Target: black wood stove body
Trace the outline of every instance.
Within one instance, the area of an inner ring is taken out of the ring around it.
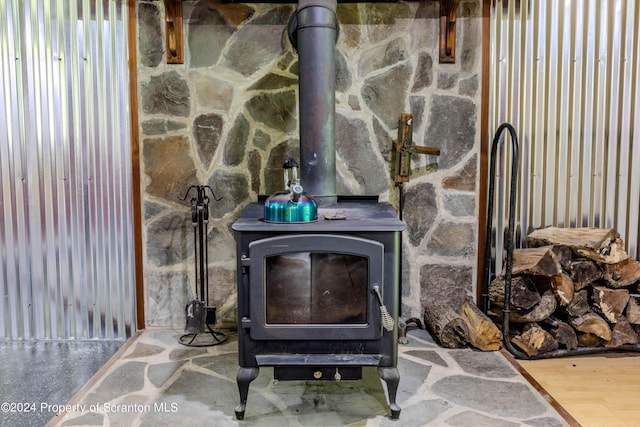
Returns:
[[[399,278],[401,233],[405,226],[391,206],[370,198],[359,197],[355,199],[339,199],[335,205],[320,208],[317,221],[299,224],[287,223],[270,223],[263,220],[263,203],[253,203],[244,209],[238,221],[232,227],[236,233],[238,262],[237,288],[238,302],[239,369],[237,379],[241,403],[236,409],[236,417],[243,420],[250,382],[258,376],[260,366],[273,366],[275,380],[359,380],[364,367],[376,367],[379,375],[386,382],[392,418],[399,418],[400,409],[395,400],[399,379],[397,367],[397,327],[388,325],[383,314],[386,310],[397,324],[400,294]]]

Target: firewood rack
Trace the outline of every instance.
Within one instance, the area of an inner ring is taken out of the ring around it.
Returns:
[[[223,197],[216,197],[211,187],[207,185],[193,185],[188,188],[184,197],[178,197],[182,201],[186,200],[191,191],[195,189],[196,195],[190,200],[193,233],[195,276],[196,287],[195,292],[195,299],[189,302],[185,308],[186,323],[185,334],[179,337],[179,342],[185,346],[198,347],[207,347],[221,344],[226,341],[226,335],[222,332],[214,330],[211,326],[216,323],[216,308],[209,306],[208,253],[208,235],[207,228],[209,221],[209,198],[206,193],[208,189],[214,200],[219,201]]]
[[[483,276],[481,294],[482,311],[487,315],[490,307],[489,296],[489,285],[491,278],[491,264],[492,234],[494,211],[496,161],[498,145],[505,143],[502,135],[505,131],[509,133],[511,144],[511,171],[508,198],[508,224],[505,236],[505,262],[504,299],[502,311],[502,321],[501,328],[504,348],[510,352],[515,358],[529,360],[554,358],[606,352],[611,351],[640,351],[640,344],[626,344],[610,348],[604,347],[579,347],[575,349],[559,349],[534,355],[529,355],[515,347],[510,340],[510,308],[513,256],[515,241],[515,202],[519,173],[519,149],[517,133],[514,127],[508,123],[504,123],[499,126],[494,135],[491,148],[487,210],[487,220],[483,267]],[[499,216],[505,213],[499,211]],[[496,253],[495,257],[502,256]]]

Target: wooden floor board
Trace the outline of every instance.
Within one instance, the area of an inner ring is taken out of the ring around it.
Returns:
[[[517,364],[547,393],[583,427],[631,427],[640,426],[640,353],[631,352],[629,353],[605,353],[601,354],[538,360],[517,360]]]

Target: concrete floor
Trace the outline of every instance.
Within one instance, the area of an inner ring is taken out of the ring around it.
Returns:
[[[555,410],[499,352],[480,352],[469,349],[444,349],[435,344],[425,330],[412,330],[409,345],[400,345],[398,366],[401,376],[397,401],[402,409],[399,421],[390,420],[385,390],[374,368],[364,368],[362,380],[334,382],[274,381],[271,368],[262,368],[259,377],[251,384],[244,421],[237,421],[234,416],[234,409],[238,403],[238,393],[235,380],[237,369],[237,341],[233,334],[220,346],[204,348],[185,347],[177,342],[182,331],[168,330],[146,330],[137,336],[109,365],[102,376],[68,402],[69,410],[54,417],[49,425],[64,426],[243,426],[473,426],[510,427],[523,426],[552,427],[569,425]]]
[[[43,425],[58,412],[59,406],[70,400],[93,375],[109,360],[124,343],[124,341],[0,341],[0,370],[2,379],[0,383],[0,426],[10,426],[14,427],[27,426],[31,427]]]

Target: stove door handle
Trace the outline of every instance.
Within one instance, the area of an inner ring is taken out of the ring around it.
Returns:
[[[375,283],[372,287],[372,294],[373,292],[376,296],[380,306],[384,306],[384,304],[382,298],[380,289],[380,285],[379,283]]]
[[[395,322],[392,316],[391,316],[383,302],[382,297],[380,291],[380,285],[377,283],[372,286],[372,291],[377,297],[380,307],[381,322],[384,329],[389,332],[393,331],[395,327]]]

